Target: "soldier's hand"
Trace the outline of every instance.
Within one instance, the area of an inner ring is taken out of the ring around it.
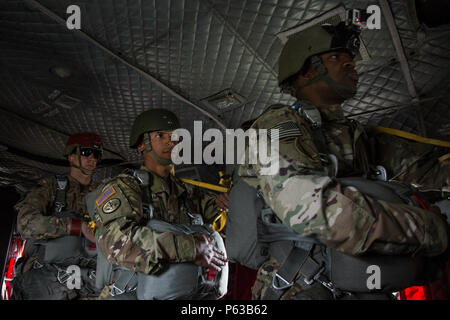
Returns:
[[[223,252],[216,248],[213,244],[213,240],[208,236],[204,234],[194,234],[196,254],[195,259],[193,263],[199,266],[212,269],[218,272],[221,271],[221,267],[225,265],[228,260],[226,258]]]
[[[81,231],[84,236],[85,237],[90,241],[94,243],[95,243],[95,237],[93,233],[92,232],[91,228],[90,228],[88,223],[83,221],[81,224]]]

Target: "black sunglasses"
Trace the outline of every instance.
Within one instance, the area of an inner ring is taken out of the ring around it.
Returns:
[[[87,157],[89,157],[92,153],[94,157],[94,158],[98,160],[102,157],[102,151],[101,149],[87,148],[80,148],[80,155]]]

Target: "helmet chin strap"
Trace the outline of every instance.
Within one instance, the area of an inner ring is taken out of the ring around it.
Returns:
[[[311,59],[312,66],[315,68],[318,73],[315,77],[309,80],[297,89],[299,90],[315,82],[322,80],[328,84],[336,93],[344,99],[348,99],[353,97],[355,95],[357,90],[356,85],[355,86],[339,84],[330,77],[326,68],[318,56],[312,56]]]
[[[150,139],[149,134],[144,134],[144,138],[143,139],[145,147],[143,153],[148,152],[150,152],[160,165],[167,166],[173,163],[171,159],[166,159],[162,158],[156,154],[156,153],[152,148]]]
[[[357,89],[355,84],[355,86],[347,85],[340,84],[336,82],[327,74],[323,79],[330,87],[334,89],[337,94],[343,98],[346,99],[352,98],[356,93]]]
[[[76,148],[77,151],[76,152],[78,159],[78,161],[80,165],[75,165],[77,164],[70,163],[70,166],[78,169],[85,175],[92,175],[93,172],[87,170],[81,166],[81,159],[80,148],[78,145]]]

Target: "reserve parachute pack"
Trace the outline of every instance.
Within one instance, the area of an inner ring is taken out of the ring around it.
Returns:
[[[96,263],[97,249],[93,247],[91,242],[84,237],[76,236],[65,236],[50,240],[42,240],[34,241],[34,244],[40,247],[39,253],[38,262],[42,264],[52,263],[57,264],[62,266],[77,265],[81,267],[94,268]],[[73,217],[72,212],[62,212],[61,217]]]
[[[110,263],[99,250],[97,264],[97,270],[96,287],[100,290],[109,285],[110,299],[166,300],[185,299],[195,300],[200,299],[219,299],[224,296],[227,291],[228,277],[228,264],[222,267],[221,271],[214,276],[213,280],[208,280],[208,270],[192,263],[176,263],[168,264],[160,273],[149,275],[141,273]],[[225,254],[225,243],[219,233],[214,231],[211,226],[199,222],[198,215],[193,214],[192,225],[173,224],[156,219],[150,219],[153,208],[149,191],[149,174],[143,170],[131,170],[132,175],[139,181],[143,197],[144,215],[150,218],[144,225],[157,232],[170,232],[176,234],[188,234],[201,233],[209,235],[214,241],[215,246]],[[96,190],[88,194],[86,199],[90,216],[94,220],[95,199],[103,186],[99,186]]]
[[[138,274],[137,297],[143,300],[152,300],[156,299],[161,300],[186,299],[190,300],[195,299],[218,299],[224,296],[227,290],[228,272],[228,267],[224,266],[215,280],[208,280],[208,275],[203,268],[192,263],[177,263],[171,265],[160,274],[152,275]],[[160,220],[152,219],[147,223],[148,227],[156,231],[163,232],[170,232],[176,234],[189,234],[200,233],[207,234],[213,238],[215,244],[219,250],[225,252],[225,246],[222,237],[209,226],[205,225],[179,225],[171,224]]]

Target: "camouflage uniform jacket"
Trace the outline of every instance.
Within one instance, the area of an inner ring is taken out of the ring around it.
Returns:
[[[146,220],[143,213],[141,188],[136,178],[128,174],[121,174],[104,184],[100,194],[97,198],[95,212],[96,231],[95,235],[99,249],[108,261],[145,274],[152,274],[158,272],[167,263],[195,261],[195,243],[192,235],[175,235],[169,232],[156,232],[146,226]],[[149,185],[153,208],[153,218],[172,223],[183,224],[190,224],[191,220],[188,215],[184,199],[189,198],[196,212],[202,214],[205,223],[211,223],[217,212],[215,205],[215,197],[205,193],[192,195],[178,178],[171,175],[165,180],[143,166],[141,169],[149,172],[150,180]]]
[[[57,187],[56,176],[50,176],[39,180],[40,187],[28,193],[24,200],[18,203],[15,207],[18,212],[18,230],[22,236],[26,239],[38,240],[56,238],[63,236],[69,235],[72,218],[52,216],[52,212],[56,195]],[[66,206],[62,209],[66,211],[71,211],[79,215],[79,220],[84,220],[88,215],[85,199],[86,194],[92,191],[98,186],[98,182],[93,181],[88,185],[83,185],[69,175],[68,178],[68,188],[66,191]]]
[[[325,244],[347,254],[356,255],[371,252],[386,254],[416,254],[428,256],[439,255],[447,249],[447,225],[438,215],[404,204],[394,204],[374,199],[363,194],[353,187],[343,187],[327,175],[319,154],[309,122],[293,109],[285,107],[276,109],[270,109],[261,115],[251,127],[255,129],[267,129],[276,128],[280,129],[279,152],[279,171],[273,175],[260,175],[263,165],[247,163],[239,167],[239,176],[260,191],[265,201],[274,211],[280,219],[294,231],[303,236],[313,236]],[[322,130],[327,154],[334,154],[338,161],[338,177],[360,174],[365,171],[369,159],[364,146],[364,130],[362,126],[345,118],[339,104],[330,106],[318,106],[322,117]],[[253,290],[254,298],[258,298],[263,287],[270,284],[273,270],[280,267],[272,258],[261,267]]]

